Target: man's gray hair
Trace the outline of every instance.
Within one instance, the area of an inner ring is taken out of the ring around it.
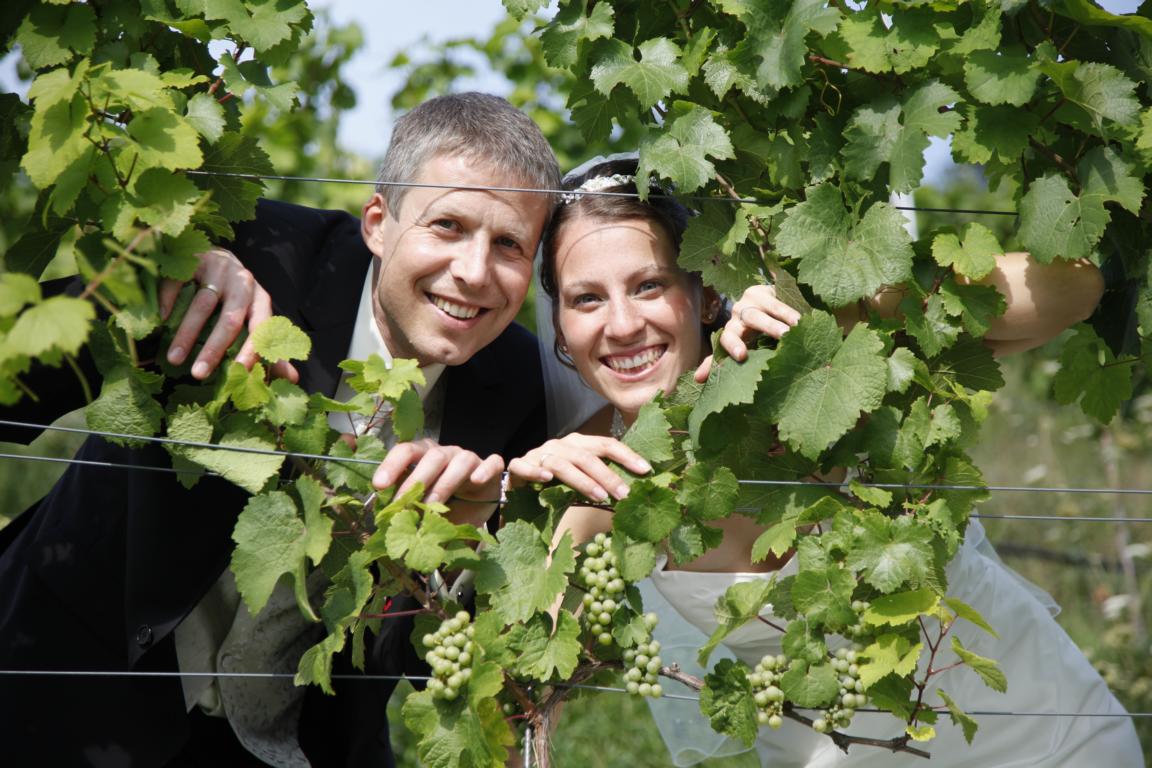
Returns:
[[[426,164],[437,157],[456,156],[490,167],[497,175],[515,180],[525,188],[558,189],[561,177],[555,155],[537,125],[526,115],[501,97],[475,92],[439,96],[422,103],[397,121],[378,178],[377,190],[385,199],[392,216],[396,216],[403,198],[409,187],[385,182],[414,182]]]

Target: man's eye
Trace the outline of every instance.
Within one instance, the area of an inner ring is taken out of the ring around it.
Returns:
[[[514,239],[510,237],[498,237],[496,240],[496,244],[502,248],[519,250],[519,243]]]
[[[433,227],[454,231],[458,230],[459,226],[458,223],[450,219],[439,219],[432,222]]]

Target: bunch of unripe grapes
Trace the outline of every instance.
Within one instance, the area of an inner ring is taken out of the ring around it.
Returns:
[[[840,690],[835,703],[825,711],[823,717],[815,719],[812,726],[819,733],[829,733],[835,729],[848,727],[857,709],[866,706],[868,702],[857,666],[858,654],[855,649],[839,648],[830,663],[840,676]]]
[[[616,566],[616,556],[611,550],[612,537],[599,532],[584,548],[585,556],[580,566],[579,577],[588,590],[583,598],[582,620],[585,627],[596,639],[599,644],[607,646],[612,643],[611,627],[614,615],[622,602],[626,586]]]
[[[784,700],[784,695],[779,682],[790,664],[786,656],[769,654],[763,657],[748,677],[752,687],[758,722],[762,725],[767,725],[774,729],[780,728],[783,722],[782,716]]]
[[[644,615],[644,622],[648,632],[648,640],[638,643],[635,648],[624,649],[622,656],[626,667],[624,675],[626,689],[629,693],[645,697],[660,698],[664,692],[658,678],[663,663],[659,655],[661,644],[650,636],[658,621],[656,613],[649,613]]]
[[[860,638],[866,633],[867,629],[863,619],[863,615],[870,607],[870,601],[855,600],[851,603],[851,607],[856,616],[856,622],[848,627],[845,632],[845,635],[852,638]]]
[[[425,656],[425,660],[431,668],[433,675],[426,686],[432,693],[433,697],[450,701],[456,699],[472,675],[472,662],[474,657],[473,628],[468,611],[459,611],[452,617],[444,620],[436,632],[424,635],[422,639],[423,645],[429,649]]]

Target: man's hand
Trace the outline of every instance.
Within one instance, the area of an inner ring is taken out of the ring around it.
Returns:
[[[606,464],[605,460],[612,461],[639,475],[651,473],[652,468],[644,458],[615,438],[572,433],[561,438],[551,440],[509,463],[510,476],[514,484],[529,482],[547,482],[557,479],[595,502],[608,502],[612,498],[621,499],[628,495],[628,484]]]
[[[197,256],[200,260],[193,280],[200,285],[177,329],[167,354],[167,361],[175,366],[183,363],[215,310],[220,305],[219,316],[208,338],[200,350],[191,369],[193,378],[204,380],[219,366],[228,349],[246,327],[250,332],[273,314],[270,296],[233,254],[223,249],[217,248]],[[161,284],[158,295],[161,317],[165,319],[170,315],[184,283],[166,278]],[[272,375],[296,382],[300,375],[288,361],[278,361],[272,367]],[[258,360],[249,337],[235,359],[249,369]]]
[[[746,359],[748,353],[747,342],[759,335],[767,335],[778,340],[799,321],[801,313],[777,298],[774,287],[769,285],[756,285],[747,289],[733,307],[731,316],[720,335],[720,344],[732,358],[740,362]],[[702,383],[706,381],[711,368],[713,356],[709,355],[696,370],[694,377],[696,381]]]
[[[374,473],[373,484],[379,490],[397,485],[396,494],[402,494],[418,482],[425,487],[425,502],[447,504],[454,497],[452,507],[460,507],[456,516],[449,515],[456,523],[466,522],[479,525],[490,516],[500,495],[500,480],[504,465],[503,459],[495,454],[483,459],[473,452],[456,446],[444,446],[428,438],[395,445]]]

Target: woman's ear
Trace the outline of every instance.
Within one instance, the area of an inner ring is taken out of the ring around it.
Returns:
[[[720,294],[713,288],[706,286],[703,289],[701,299],[701,323],[706,326],[710,325],[715,322],[719,315],[721,309],[722,301]]]

